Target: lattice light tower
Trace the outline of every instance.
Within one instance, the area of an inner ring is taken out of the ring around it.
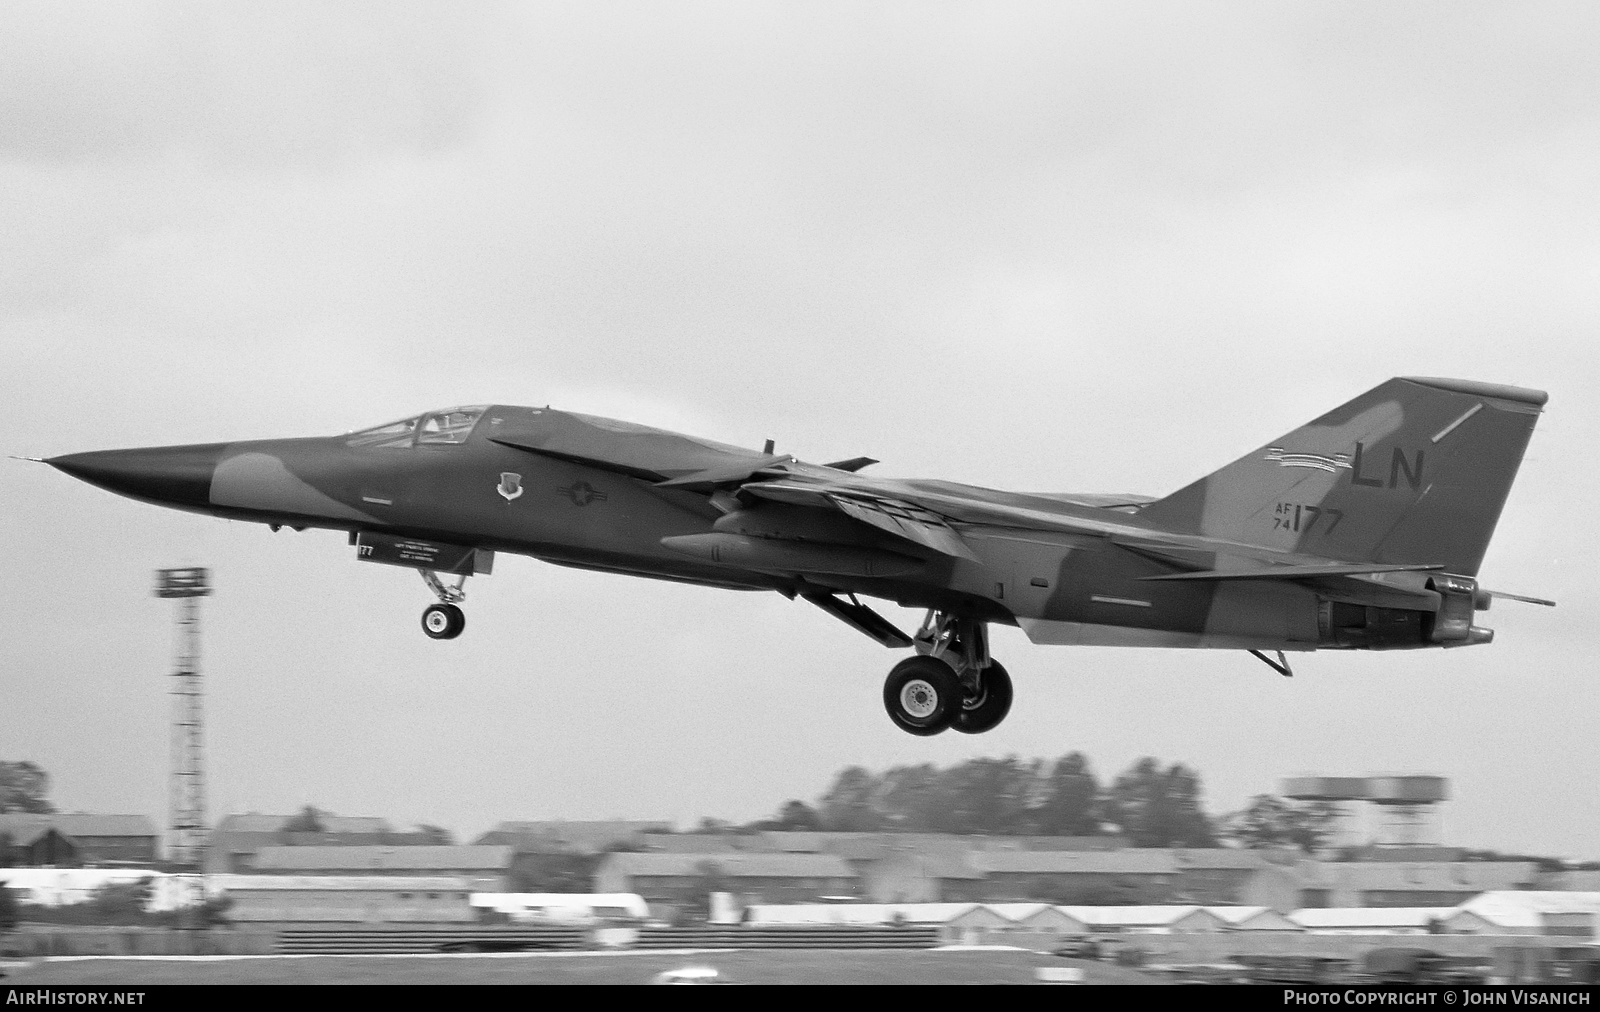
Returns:
[[[170,820],[171,842],[168,860],[179,867],[199,867],[206,834],[203,775],[202,692],[200,657],[199,599],[211,593],[207,568],[178,568],[157,570],[156,597],[177,599],[177,612],[172,697]]]

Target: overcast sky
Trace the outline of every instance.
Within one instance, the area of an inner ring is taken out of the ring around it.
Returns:
[[[156,567],[210,565],[217,593],[203,604],[210,812],[322,809],[479,833],[501,819],[764,817],[788,798],[816,799],[839,768],[1085,751],[1105,777],[1147,754],[1198,768],[1212,813],[1234,810],[1291,774],[1435,773],[1452,778],[1448,842],[1600,859],[1595,468],[1600,353],[1600,9],[1589,3],[774,4],[2,3],[0,15],[0,453],[44,455],[117,447],[335,433],[457,403],[552,404],[824,461],[868,453],[882,472],[1029,490],[1166,493],[1394,375],[1446,375],[1546,389],[1552,395],[1480,575],[1487,587],[1559,599],[1555,610],[1498,602],[1493,646],[1445,652],[1302,654],[1285,680],[1244,653],[1040,647],[1003,628],[992,643],[1018,684],[1011,718],[990,735],[911,738],[882,713],[881,679],[898,656],[802,602],[573,571],[502,555],[492,577],[470,581],[465,635],[434,643],[417,626],[430,594],[405,570],[357,563],[338,532],[283,533],[135,504],[34,464],[0,459],[0,758],[41,762],[64,809],[166,814],[172,604],[150,597]]]

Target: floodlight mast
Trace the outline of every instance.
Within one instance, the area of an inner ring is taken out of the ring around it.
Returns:
[[[177,600],[171,740],[170,831],[169,862],[178,867],[199,869],[206,835],[203,772],[203,742],[199,599],[211,593],[207,568],[176,568],[158,570],[155,596]]]

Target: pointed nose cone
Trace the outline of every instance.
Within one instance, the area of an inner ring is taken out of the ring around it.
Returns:
[[[213,473],[226,444],[198,445],[87,452],[51,458],[45,462],[74,477],[116,493],[147,502],[182,508],[204,508],[210,505],[210,491]]]

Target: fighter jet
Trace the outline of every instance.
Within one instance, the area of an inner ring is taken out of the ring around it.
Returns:
[[[1473,623],[1494,597],[1475,578],[1547,394],[1539,391],[1453,379],[1395,378],[1167,496],[1013,493],[951,482],[867,477],[868,456],[813,465],[767,446],[760,451],[548,407],[481,405],[435,411],[343,435],[77,453],[46,461],[72,476],[143,502],[271,526],[344,530],[360,560],[417,569],[437,599],[421,615],[426,636],[447,641],[462,633],[465,579],[490,572],[497,552],[519,553],[560,565],[800,598],[887,647],[914,651],[888,674],[882,696],[891,721],[913,735],[987,732],[1005,719],[1013,699],[1012,679],[989,652],[988,625],[1018,625],[1034,643],[1245,650],[1287,676],[1286,651],[1407,649],[1487,644],[1494,633]],[[910,635],[872,609],[863,597],[927,611]]]

